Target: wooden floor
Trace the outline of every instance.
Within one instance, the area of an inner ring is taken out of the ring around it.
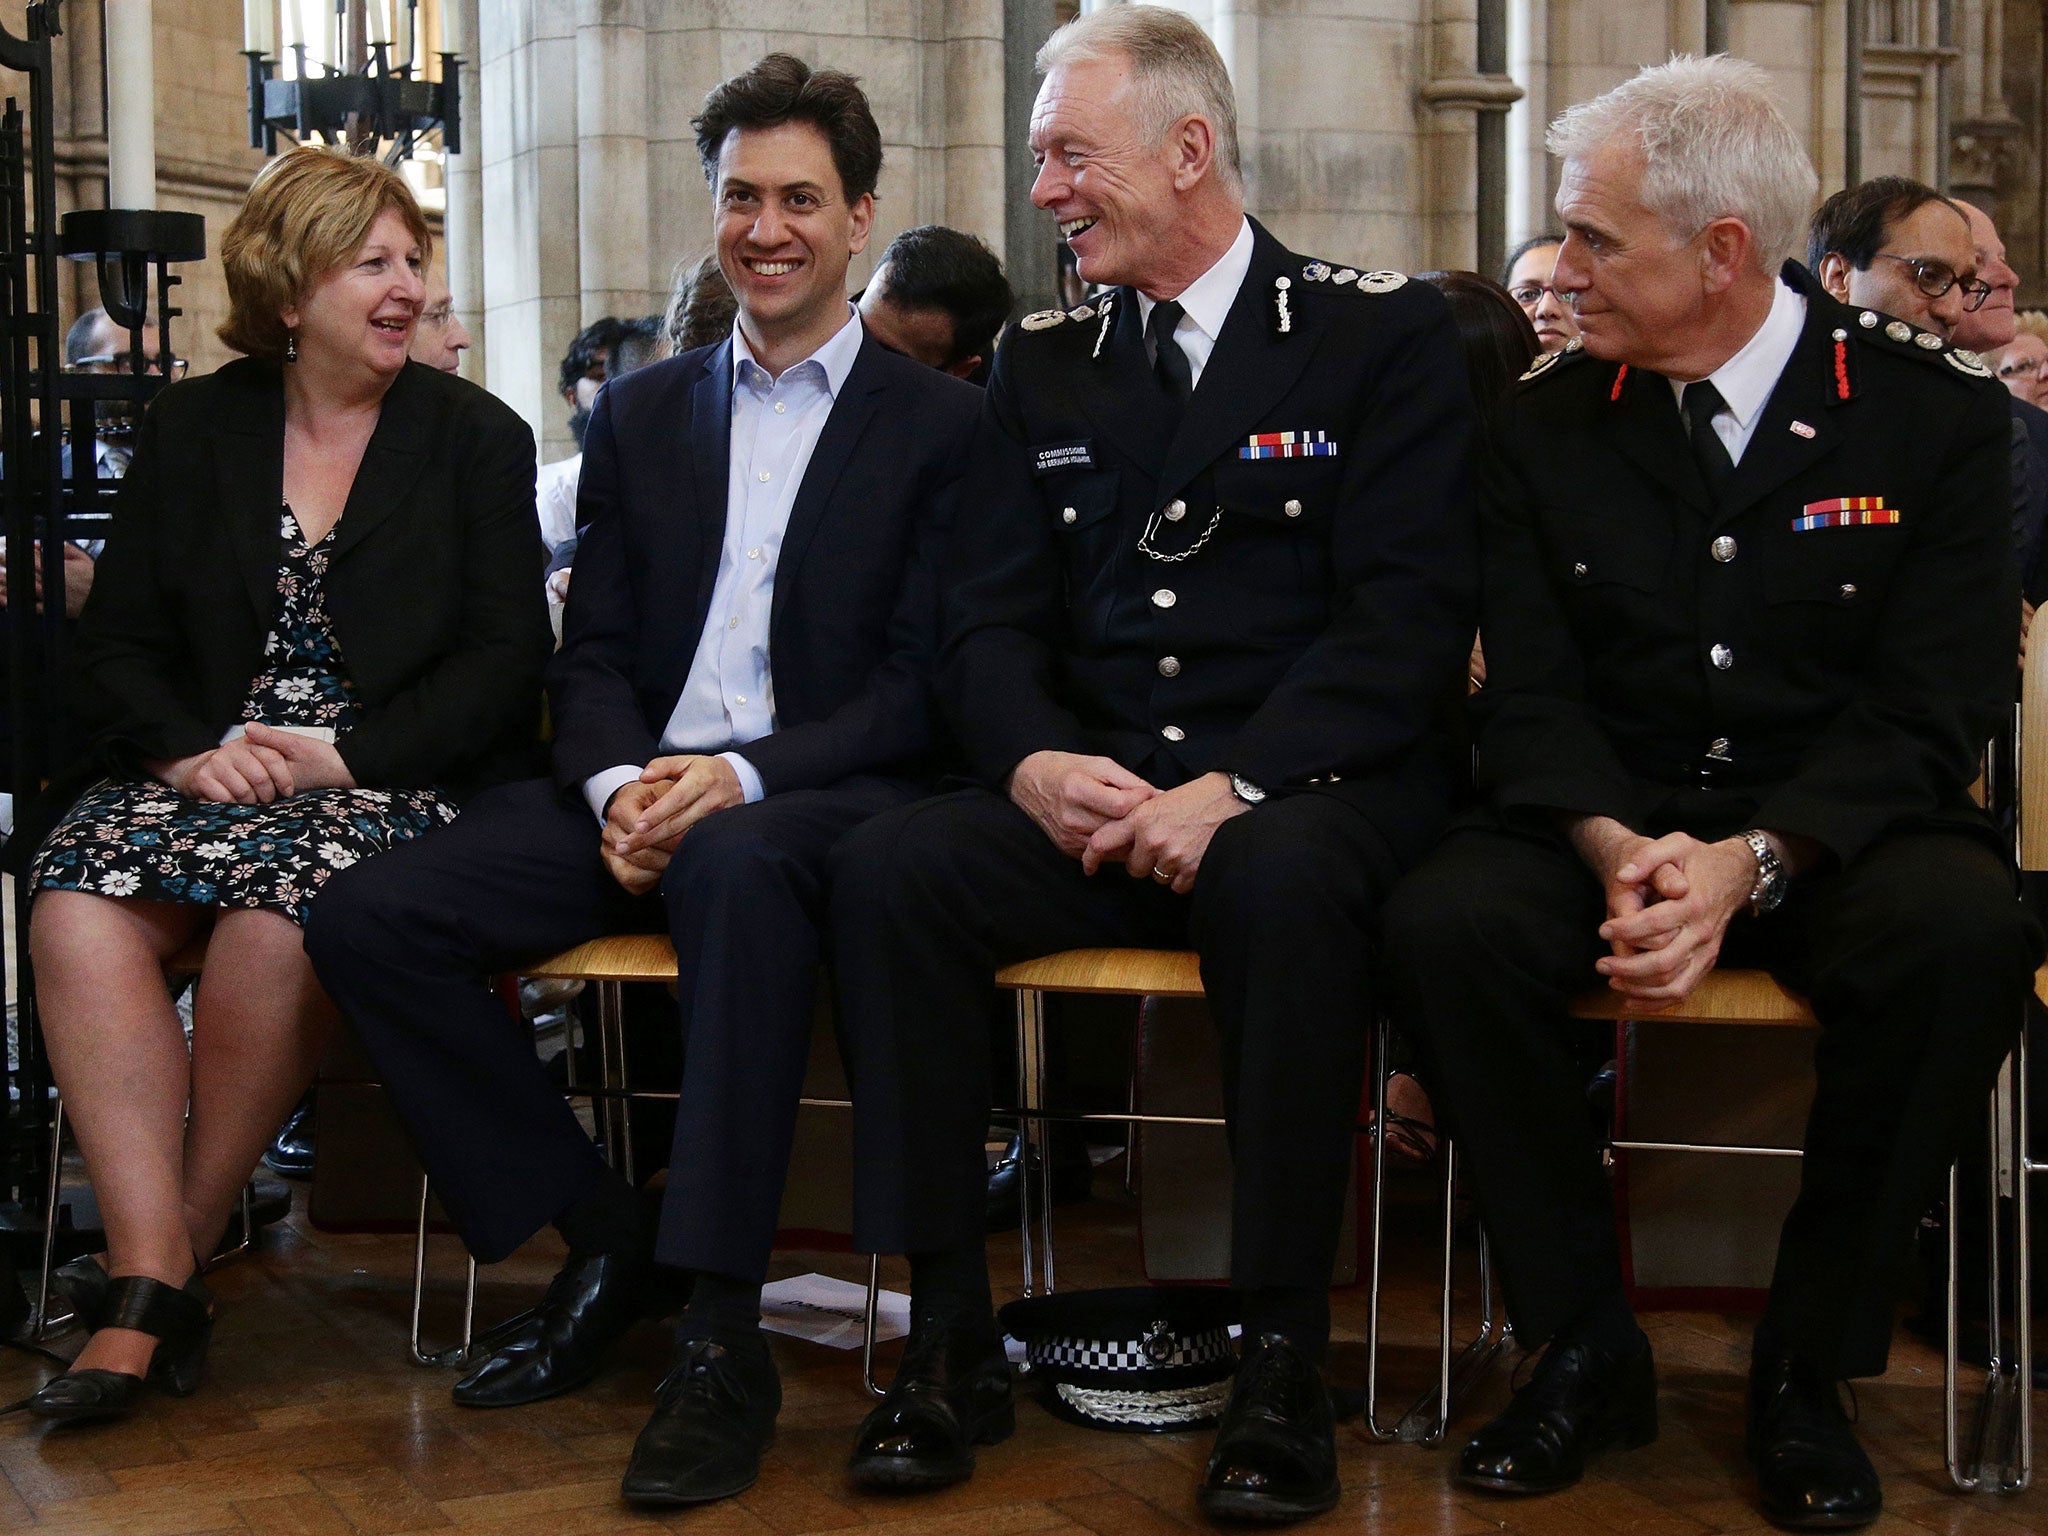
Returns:
[[[758,1486],[735,1500],[658,1520],[636,1515],[617,1500],[618,1479],[663,1367],[667,1336],[657,1324],[636,1331],[614,1370],[570,1399],[491,1414],[456,1409],[446,1397],[450,1374],[411,1366],[405,1352],[411,1254],[409,1238],[318,1235],[297,1221],[269,1232],[262,1250],[216,1271],[220,1318],[206,1382],[192,1400],[152,1398],[142,1417],[121,1425],[51,1432],[18,1416],[0,1423],[0,1529],[149,1536],[207,1532],[384,1533],[432,1530],[558,1536],[669,1526],[704,1533],[798,1533],[863,1527],[897,1536],[1015,1536],[1048,1532],[1149,1536],[1203,1526],[1192,1497],[1208,1437],[1115,1435],[1072,1427],[1025,1403],[1014,1439],[984,1452],[972,1482],[933,1496],[876,1499],[852,1492],[841,1471],[851,1436],[866,1407],[856,1355],[778,1338],[774,1345],[786,1389],[778,1439]],[[1499,1502],[1452,1491],[1447,1450],[1370,1444],[1355,1421],[1339,1427],[1344,1503],[1312,1529],[1401,1533],[1622,1533],[1674,1536],[1759,1529],[1739,1445],[1747,1321],[1708,1313],[1647,1318],[1662,1377],[1662,1437],[1652,1448],[1603,1460],[1580,1488],[1546,1500]],[[1903,1337],[1888,1376],[1861,1389],[1861,1431],[1884,1478],[1888,1510],[1879,1532],[2048,1532],[2048,1492],[1969,1498],[1952,1493],[1940,1463],[1941,1359]],[[1137,1265],[1134,1210],[1119,1199],[1061,1211],[1061,1287],[1128,1282]],[[1432,1324],[1420,1230],[1403,1237],[1406,1273],[1395,1287],[1391,1368],[1402,1401],[1427,1377]],[[552,1269],[558,1253],[541,1243],[485,1276],[480,1311],[489,1320],[521,1305]],[[1339,1291],[1335,1377],[1362,1382],[1363,1292]],[[778,1255],[778,1274],[816,1269],[863,1279],[864,1263],[845,1254]],[[0,1361],[0,1395],[13,1399],[50,1369],[12,1352]],[[451,1241],[439,1242],[438,1295],[445,1328],[459,1271]],[[1467,1430],[1505,1398],[1506,1370],[1498,1371],[1460,1417]],[[1015,1277],[1015,1240],[992,1245],[1001,1276]]]

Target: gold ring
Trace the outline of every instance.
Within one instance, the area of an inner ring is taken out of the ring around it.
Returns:
[[[1174,877],[1171,873],[1155,867],[1151,873],[1151,877],[1156,881],[1163,884],[1171,884]]]

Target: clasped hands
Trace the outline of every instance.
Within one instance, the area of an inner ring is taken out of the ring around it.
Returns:
[[[154,777],[180,793],[202,801],[248,805],[268,803],[318,789],[356,787],[355,779],[332,742],[251,721],[241,736],[208,751],[180,759],[145,763],[145,768]]]
[[[1643,1004],[1645,1013],[1663,1011],[1680,1003],[1716,963],[1730,920],[1746,905],[1758,871],[1755,856],[1740,836],[1708,844],[1681,832],[1650,839],[1608,818],[1588,817],[1572,827],[1572,842],[1604,887],[1607,915],[1598,932],[1613,951],[1595,964],[1612,989]]]
[[[1065,854],[1078,858],[1091,877],[1106,863],[1123,863],[1132,878],[1150,878],[1182,895],[1191,891],[1214,830],[1225,820],[1250,808],[1232,793],[1228,776],[1220,772],[1205,774],[1176,789],[1161,791],[1109,758],[1044,750],[1024,758],[1011,773],[1009,796]]]
[[[599,847],[605,867],[629,894],[640,895],[655,889],[679,842],[689,828],[717,810],[744,803],[745,791],[734,768],[723,759],[715,756],[677,755],[654,758],[635,781],[626,782],[610,799]]]

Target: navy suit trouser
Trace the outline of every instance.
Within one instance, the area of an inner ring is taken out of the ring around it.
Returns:
[[[676,946],[684,1070],[656,1255],[664,1263],[758,1282],[766,1273],[812,1030],[830,849],[854,826],[915,796],[898,782],[865,778],[818,791],[793,791],[714,813],[684,835],[654,895],[629,897],[601,864],[598,827],[587,808],[542,779],[506,785],[477,796],[450,825],[334,876],[314,902],[305,941],[321,981],[359,1035],[407,1126],[440,1199],[479,1261],[499,1261],[597,1187],[605,1166],[535,1052],[529,1028],[509,1016],[487,979],[574,944],[616,931],[667,931]]]

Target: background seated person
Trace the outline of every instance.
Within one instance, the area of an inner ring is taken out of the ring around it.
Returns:
[[[1026,316],[1000,346],[948,561],[939,690],[979,786],[882,815],[850,835],[834,857],[833,955],[857,1105],[855,1245],[912,1261],[911,1335],[890,1392],[860,1433],[851,1471],[861,1487],[937,1486],[970,1475],[975,1446],[1007,1435],[1014,1410],[986,1272],[984,1126],[991,1095],[987,993],[1002,963],[1072,946],[1195,947],[1218,1027],[1233,1155],[1232,1279],[1241,1297],[1245,1352],[1200,1490],[1205,1511],[1230,1518],[1300,1519],[1339,1498],[1331,1412],[1319,1370],[1329,1331],[1328,1288],[1350,1172],[1371,1011],[1378,906],[1400,871],[1432,842],[1468,768],[1437,726],[1458,699],[1474,625],[1475,537],[1464,478],[1472,415],[1463,355],[1443,296],[1396,273],[1365,274],[1292,254],[1244,214],[1231,82],[1201,28],[1164,6],[1116,6],[1093,12],[1052,35],[1032,121],[1036,204],[1059,221],[1085,280],[1110,287],[1094,305]]]
[[[929,672],[936,604],[932,575],[971,433],[978,392],[879,346],[845,299],[848,262],[866,243],[883,152],[870,107],[852,78],[777,53],[712,91],[696,124],[721,268],[740,305],[734,329],[719,343],[614,379],[599,395],[587,438],[580,508],[588,530],[550,683],[555,777],[503,787],[389,869],[374,862],[328,891],[307,948],[379,1067],[441,1197],[476,1258],[495,1263],[551,1222],[569,1245],[569,1257],[529,1320],[453,1388],[456,1402],[484,1409],[533,1402],[586,1384],[649,1301],[654,1258],[691,1274],[672,1372],[626,1471],[624,1494],[636,1503],[676,1506],[730,1496],[752,1483],[775,1421],[781,1390],[757,1317],[812,1032],[829,849],[850,827],[922,794],[934,751]],[[683,1044],[677,1123],[657,1232],[623,1177],[606,1166],[534,1052],[530,1031],[508,1018],[480,978],[620,929],[667,932],[676,947]]]
[[[1787,1218],[1751,1363],[1749,1441],[1766,1516],[1788,1526],[1856,1526],[1878,1515],[1881,1490],[1836,1399],[1840,1380],[1884,1371],[1899,1283],[1918,1222],[2015,1034],[2041,945],[1992,828],[1968,795],[1986,741],[2011,705],[2010,604],[2018,599],[2007,507],[2007,407],[1989,373],[1901,321],[1835,301],[1789,254],[1817,179],[1759,67],[1718,56],[1655,67],[1554,123],[1549,145],[1565,162],[1556,206],[1568,233],[1554,276],[1578,312],[1583,349],[1532,369],[1506,411],[1484,516],[1487,686],[1473,699],[1483,806],[1457,827],[1389,902],[1386,936],[1400,1007],[1472,1177],[1518,1336],[1545,1350],[1526,1386],[1463,1450],[1458,1480],[1481,1491],[1522,1495],[1566,1487],[1600,1449],[1645,1444],[1658,1432],[1655,1371],[1624,1295],[1611,1198],[1562,1016],[1569,995],[1603,980],[1649,1017],[1682,1000],[1719,961],[1765,966],[1811,1002],[1823,1028],[1797,1201]],[[1968,232],[1952,207],[1934,203],[1911,252],[1927,290],[1969,279]]]
[[[1009,317],[1015,299],[997,258],[977,236],[938,225],[924,225],[900,233],[883,253],[857,303],[865,325],[884,344],[920,362],[976,384],[984,383],[998,332]]]
[[[461,796],[532,762],[547,625],[531,576],[540,556],[532,518],[532,434],[484,390],[407,360],[429,247],[427,227],[401,177],[374,161],[309,147],[266,166],[222,241],[232,310],[221,337],[252,356],[165,390],[147,411],[79,635],[77,711],[92,740],[89,765],[50,793],[63,817],[33,858],[30,938],[44,1040],[106,1223],[107,1254],[74,1267],[86,1320],[122,1319],[95,1332],[70,1371],[42,1386],[27,1405],[43,1417],[74,1421],[128,1412],[147,1381],[179,1394],[192,1391],[210,1323],[199,1273],[273,1129],[309,1081],[333,1016],[302,949],[300,928],[328,877],[450,819]],[[212,924],[189,1052],[160,968]]]

